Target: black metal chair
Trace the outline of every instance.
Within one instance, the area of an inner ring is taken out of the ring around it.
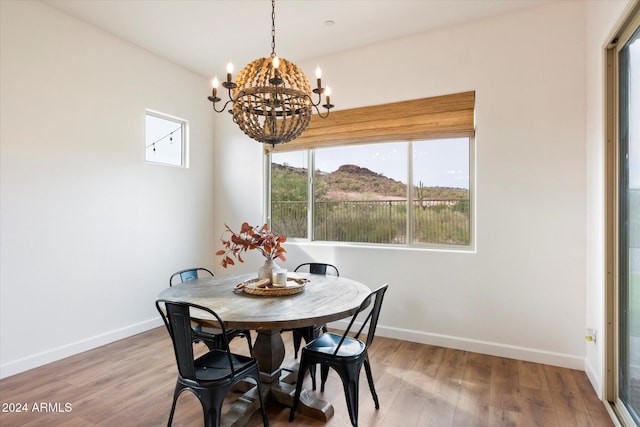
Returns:
[[[210,276],[215,276],[209,269],[198,267],[194,268],[186,269],[173,273],[170,278],[169,283],[171,287],[174,283],[174,278],[179,277],[181,283],[182,283],[197,279],[199,278],[199,272],[206,272]]]
[[[299,272],[307,272],[312,274],[331,275],[338,276],[340,275],[338,269],[334,265],[325,263],[320,263],[311,262],[298,265],[294,271]]]
[[[224,322],[217,314],[208,308],[193,304],[166,300],[158,300],[155,305],[166,326],[172,340],[178,369],[178,376],[168,423],[171,426],[178,398],[183,391],[187,390],[193,393],[199,400],[203,408],[205,427],[219,427],[223,402],[225,397],[235,384],[247,378],[251,378],[256,382],[257,394],[260,404],[264,427],[269,425],[262,397],[258,363],[254,358],[232,353],[229,348]],[[194,357],[193,343],[202,338],[199,332],[194,330],[190,325],[194,320],[190,314],[192,309],[207,313],[209,317],[217,322],[221,331],[222,349],[211,349],[206,353],[198,358]]]
[[[319,336],[321,330],[327,333],[327,329],[326,325],[316,325],[312,326],[293,329],[294,358],[298,358],[298,352],[300,348],[302,340],[303,338],[307,344],[308,343]],[[308,272],[312,274],[331,275],[336,276],[340,276],[338,269],[333,264],[319,263],[304,263],[295,268],[294,272]],[[314,371],[312,371],[312,376],[314,375]]]
[[[221,336],[221,331],[215,328],[202,327],[196,323],[192,324],[192,326],[195,331],[199,333],[204,343],[210,348],[221,348],[222,343]],[[174,283],[174,278],[179,277],[182,284],[183,283],[198,279],[200,276],[200,272],[205,272],[212,277],[215,275],[209,270],[201,267],[193,267],[195,268],[186,269],[178,271],[172,274],[169,283],[171,287]],[[226,333],[228,341],[236,337],[242,337],[246,338],[249,346],[250,354],[253,354],[253,349],[251,341],[250,330],[227,330]]]
[[[316,364],[321,364],[321,391],[323,391],[328,374],[329,368],[334,369],[339,375],[343,383],[351,424],[357,427],[358,413],[359,375],[364,364],[370,390],[372,394],[376,409],[380,408],[377,394],[375,390],[368,354],[368,350],[373,341],[384,295],[389,285],[385,284],[373,292],[363,301],[358,310],[353,316],[343,336],[329,332],[323,334],[305,346],[302,350],[294,400],[290,413],[289,421],[293,421],[299,400],[305,373],[307,369]],[[368,308],[368,313],[359,330],[352,338],[348,336],[355,321],[360,313],[364,314]],[[358,338],[368,324],[366,341],[362,342]],[[315,391],[315,381],[313,381],[313,388]]]

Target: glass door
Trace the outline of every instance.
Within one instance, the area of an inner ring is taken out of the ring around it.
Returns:
[[[619,120],[618,127],[619,136],[618,231],[618,351],[617,406],[623,407],[636,425],[640,425],[640,29],[636,29],[634,34],[623,44],[618,53],[619,74],[618,78]]]

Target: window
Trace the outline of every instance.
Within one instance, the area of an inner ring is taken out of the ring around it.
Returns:
[[[156,112],[150,111],[146,111],[146,127],[145,160],[148,162],[167,165],[187,167],[186,156],[186,148],[187,122],[181,119]]]
[[[413,228],[411,235],[413,243],[424,243],[469,246],[471,242],[471,214],[470,181],[472,141],[470,138],[455,138],[414,142],[412,153],[412,184],[413,194],[411,198],[413,203],[410,207]]]
[[[310,126],[301,137],[290,143],[264,147],[269,158],[267,215],[273,230],[294,238],[306,238],[310,240],[407,245],[444,245],[468,247],[472,245],[472,179],[475,91],[334,112],[326,120],[318,120],[314,115]]]
[[[369,144],[324,148],[307,151],[286,153],[272,153],[271,158],[271,223],[273,229],[290,237],[307,238],[310,234],[312,240],[386,244],[422,244],[467,246],[471,245],[470,184],[470,167],[471,137],[434,140]],[[314,165],[313,170],[308,167],[309,157]]]

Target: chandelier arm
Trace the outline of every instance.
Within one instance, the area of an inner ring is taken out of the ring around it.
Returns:
[[[335,106],[332,104],[322,104],[322,107],[326,109],[328,113],[323,116],[320,112],[320,110],[318,107],[322,101],[322,97],[318,93],[318,102],[313,102],[313,101],[309,95],[305,95],[305,97],[309,102],[309,103],[316,111],[321,118],[326,119],[329,115],[329,110],[330,110]]]
[[[330,113],[329,108],[328,109],[326,105],[322,106],[327,109],[326,114],[323,115],[320,109],[315,105],[313,105],[314,110],[315,109],[318,116],[323,119],[328,117]]]
[[[232,95],[232,89],[233,89],[238,86],[236,86],[234,83],[234,86],[227,89],[228,90],[228,94],[229,100],[225,103],[225,107],[226,109],[226,105],[230,102],[235,103],[237,100],[237,98],[234,99]]]
[[[219,110],[216,108],[216,104],[217,103],[213,102],[213,108],[215,112],[220,113],[225,111],[228,105],[232,102],[234,102],[231,100],[229,100],[225,102],[224,106],[220,109]]]

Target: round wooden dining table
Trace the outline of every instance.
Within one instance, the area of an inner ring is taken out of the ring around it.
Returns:
[[[159,293],[158,299],[187,302],[210,308],[222,318],[227,329],[254,330],[258,333],[253,348],[253,356],[258,360],[263,388],[268,402],[273,399],[288,406],[292,406],[297,367],[283,367],[285,352],[281,331],[296,328],[324,324],[352,316],[371,291],[365,284],[340,276],[328,276],[303,273],[288,273],[290,280],[294,278],[306,280],[302,291],[289,295],[275,296],[250,294],[236,287],[242,283],[249,283],[257,277],[255,273],[206,277],[172,286]],[[326,421],[333,415],[333,408],[329,402],[316,398],[302,391],[298,412]],[[259,407],[255,398],[241,403],[241,407],[232,412],[241,415],[229,425],[242,426]],[[207,327],[208,319],[202,318],[198,322]],[[296,287],[296,282],[287,282]]]

